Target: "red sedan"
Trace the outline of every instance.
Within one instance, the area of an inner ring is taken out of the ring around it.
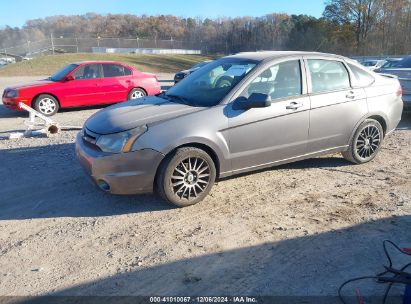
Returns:
[[[43,114],[49,116],[54,115],[60,108],[77,107],[115,103],[138,98],[148,95],[152,95],[160,93],[160,87],[157,77],[152,74],[140,72],[133,68],[118,62],[113,62],[92,61],[69,64],[47,79],[28,84],[5,89],[2,98],[4,105],[10,109],[19,110],[18,103],[22,102],[32,107]]]

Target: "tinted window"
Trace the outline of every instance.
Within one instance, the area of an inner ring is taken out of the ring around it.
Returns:
[[[96,64],[90,64],[88,65],[84,65],[75,70],[72,75],[76,80],[89,79],[100,78],[101,76],[100,65]]]
[[[348,64],[348,65],[356,78],[359,85],[359,86],[363,87],[371,85],[374,81],[375,80],[374,77],[367,72],[360,68],[354,65],[350,64]]]
[[[366,61],[362,63],[364,66],[369,67],[375,66],[377,63],[377,61]]]
[[[407,57],[397,63],[395,67],[398,68],[411,68],[411,56],[410,56],[408,57]]]
[[[247,97],[248,97],[253,93],[260,93],[269,95],[272,100],[301,95],[301,77],[300,62],[297,60],[277,64],[265,70],[252,81],[244,90],[241,95]]]
[[[400,61],[396,60],[387,60],[382,66],[382,68],[390,68],[395,67],[398,63]]]
[[[324,60],[308,60],[308,68],[311,76],[312,88],[312,93],[320,92],[340,90],[350,88],[349,74],[345,67],[343,63],[338,61]]]
[[[78,65],[76,64],[69,64],[61,69],[50,77],[50,80],[56,81],[60,81],[64,79],[66,75],[75,69]]]
[[[130,69],[124,67],[124,75],[128,76],[131,75],[132,75],[132,73]]]
[[[204,66],[210,62],[201,62],[197,64],[192,67],[191,69],[199,68]]]
[[[103,70],[104,76],[105,78],[110,77],[115,77],[124,76],[125,74],[124,67],[120,65],[112,64],[103,64]]]
[[[184,103],[193,106],[200,106],[207,107],[216,105],[243,79],[256,65],[257,61],[232,58],[226,58],[214,61],[206,65],[188,76],[176,85],[171,87],[162,97],[180,103]]]

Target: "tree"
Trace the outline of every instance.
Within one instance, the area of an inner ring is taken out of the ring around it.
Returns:
[[[353,24],[355,27],[355,31],[357,47],[361,52],[363,50],[369,34],[380,19],[383,7],[383,0],[331,0],[326,3],[325,9],[323,16],[330,21],[340,25],[349,24]]]

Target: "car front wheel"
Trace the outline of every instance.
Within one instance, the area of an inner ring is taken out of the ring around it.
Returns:
[[[37,97],[34,103],[34,109],[42,114],[46,116],[51,116],[57,113],[59,109],[59,104],[57,100],[52,96],[47,94],[42,94]]]
[[[211,157],[204,151],[200,149],[192,147],[187,147],[178,149],[166,158],[159,169],[156,181],[156,190],[161,197],[167,201],[177,206],[182,207],[193,205],[203,200],[209,193],[214,183],[216,176],[216,170],[215,165]]]
[[[367,119],[358,127],[351,141],[348,151],[342,152],[343,157],[347,160],[354,163],[359,164],[365,163],[372,160],[377,154],[381,147],[383,139],[383,130],[381,125],[378,121],[371,119]]]

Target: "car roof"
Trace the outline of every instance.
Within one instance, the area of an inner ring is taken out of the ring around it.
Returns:
[[[323,57],[338,58],[346,58],[339,55],[326,53],[314,52],[292,51],[259,51],[257,52],[243,52],[225,57],[226,58],[235,58],[248,59],[260,61],[285,57],[296,56],[310,56],[315,55]]]
[[[104,63],[113,64],[117,64],[125,66],[129,66],[125,64],[120,62],[114,61],[94,60],[96,61],[84,61],[74,62],[74,64],[82,65],[83,64],[100,64]]]

